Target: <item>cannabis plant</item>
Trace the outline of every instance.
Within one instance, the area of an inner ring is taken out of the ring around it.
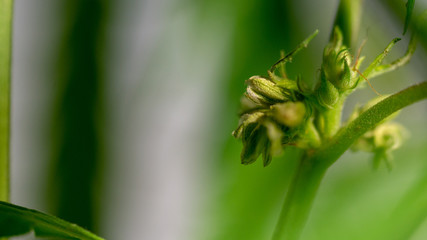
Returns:
[[[325,45],[317,83],[313,86],[307,86],[301,77],[291,78],[286,71],[286,67],[298,52],[307,47],[309,43],[316,35],[316,31],[290,52],[284,55],[266,72],[265,76],[254,76],[246,80],[247,87],[241,102],[240,123],[232,135],[242,141],[241,164],[252,164],[262,155],[263,166],[269,166],[273,156],[278,156],[287,146],[302,149],[302,154],[297,171],[289,187],[273,239],[298,239],[307,219],[318,188],[325,173],[348,148],[354,151],[364,151],[372,153],[373,165],[376,167],[383,163],[391,168],[392,151],[400,146],[406,135],[404,127],[391,121],[402,108],[427,97],[427,82],[423,82],[388,96],[382,95],[369,83],[373,78],[392,71],[408,63],[415,50],[416,44],[416,25],[414,29],[405,55],[389,63],[383,63],[386,57],[400,38],[393,39],[377,56],[372,62],[363,67],[365,57],[362,56],[364,41],[356,52],[352,52],[349,46],[357,34],[359,1],[349,1],[343,0],[340,5],[329,43]],[[342,111],[346,98],[353,92],[368,85],[378,96],[362,107],[356,107],[347,122],[342,121]],[[415,1],[409,1],[407,5],[407,17],[404,33],[406,31]]]

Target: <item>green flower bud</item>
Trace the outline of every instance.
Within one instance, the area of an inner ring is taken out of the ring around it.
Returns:
[[[266,115],[262,112],[253,112],[255,113],[246,114],[242,115],[239,121],[239,125],[237,129],[232,132],[232,135],[236,138],[241,138],[242,136],[243,130],[249,126],[251,124],[253,124],[259,121],[262,116]]]
[[[383,123],[372,130],[367,132],[354,143],[351,149],[355,151],[359,150],[367,152],[371,152],[374,154],[373,159],[373,165],[375,169],[378,168],[380,162],[384,160],[388,168],[391,169],[392,163],[391,165],[392,156],[391,152],[401,146],[402,143],[407,134],[406,130],[400,125],[395,123]]]
[[[267,104],[267,105],[275,103],[289,100],[290,92],[276,85],[273,81],[263,78],[259,76],[254,76],[247,80],[248,88],[247,86],[246,96],[250,99],[256,103],[261,104]]]
[[[375,128],[373,132],[374,141],[373,141],[375,148],[381,148],[389,150],[394,150],[401,146],[401,145],[406,134],[406,130],[400,125],[395,123],[385,123]]]
[[[351,71],[349,65],[349,64],[346,60],[342,60],[342,64],[337,64],[334,75],[335,75],[335,78],[331,78],[330,80],[335,87],[341,91],[351,89],[355,87],[356,85],[356,80],[358,79],[354,78],[352,79],[351,74],[352,76]],[[342,67],[337,68],[339,67],[337,66],[342,65]]]
[[[337,26],[334,30],[334,35],[333,39],[324,50],[323,56],[322,69],[322,73],[327,81],[331,82],[340,92],[350,89],[353,89],[356,85],[358,80],[355,76],[354,72],[351,67],[351,56],[350,52],[346,46],[342,45],[342,34],[339,28]]]
[[[246,165],[255,162],[264,149],[266,145],[267,141],[267,136],[265,133],[265,128],[261,127],[261,125],[257,123],[253,124],[250,124],[242,130],[242,136],[243,148],[241,154],[241,163]]]
[[[246,97],[254,103],[258,105],[268,105],[273,103],[271,100],[260,94],[254,91],[251,87],[247,87],[245,94]]]
[[[260,155],[263,154],[263,162],[264,166],[269,165],[273,156],[280,154],[282,150],[282,141],[283,133],[279,126],[270,120],[260,121],[255,123],[251,122],[243,128],[241,134],[243,145],[243,149],[241,155],[241,162],[246,165],[255,162]]]
[[[326,77],[325,76],[322,71],[320,85],[317,90],[317,99],[320,105],[324,107],[332,109],[334,106],[338,101],[340,97],[340,93],[339,92],[331,82],[327,81]]]
[[[295,127],[301,124],[305,118],[306,110],[304,103],[300,102],[288,102],[284,103],[276,104],[272,106],[273,116],[276,121],[286,126],[291,127]]]

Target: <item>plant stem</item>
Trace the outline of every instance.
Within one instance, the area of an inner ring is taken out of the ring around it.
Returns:
[[[333,108],[322,112],[323,120],[323,130],[322,135],[323,139],[321,140],[326,140],[333,136],[339,129],[341,127],[341,123],[342,111],[344,103],[344,97],[340,97],[340,98]]]
[[[343,33],[343,44],[351,48],[353,47],[357,39],[358,32],[359,30],[362,0],[341,0],[338,9],[337,14],[335,20],[334,27],[338,26]],[[331,39],[333,35],[333,31],[331,32]]]
[[[10,145],[9,141],[10,137],[10,85],[11,69],[12,25],[13,0],[0,0],[0,201],[9,201],[9,167]]]
[[[318,188],[325,173],[327,168],[317,164],[308,155],[304,155],[301,159],[300,164],[288,191],[274,235],[272,240],[279,240],[283,239],[290,240],[298,239],[302,231],[307,219]]]
[[[341,129],[319,149],[307,151],[301,160],[300,165],[287,193],[284,204],[273,238],[273,240],[297,240],[299,237],[308,218],[311,207],[322,179],[328,168],[350,147],[352,143],[367,131],[371,129],[391,114],[407,106],[423,99],[427,99],[427,82],[422,82],[390,96],[370,108],[364,112],[357,118]]]
[[[360,116],[342,128],[336,133],[334,137],[313,154],[313,160],[321,162],[328,166],[332,165],[353,143],[356,140],[366,132],[374,127],[383,120],[395,112],[403,108],[416,102],[427,98],[427,81],[426,81],[407,88],[386,98],[360,114]]]

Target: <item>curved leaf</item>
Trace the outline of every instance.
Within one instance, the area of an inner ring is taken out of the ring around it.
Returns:
[[[406,4],[406,15],[404,28],[403,35],[405,34],[409,25],[411,18],[415,2],[415,0],[408,0]]]
[[[103,240],[103,238],[99,237],[92,233],[74,224],[65,221],[56,217],[42,213],[38,211],[26,208],[9,203],[0,201],[0,237],[8,237],[25,234],[34,231],[35,235],[39,237],[49,237],[79,240]]]

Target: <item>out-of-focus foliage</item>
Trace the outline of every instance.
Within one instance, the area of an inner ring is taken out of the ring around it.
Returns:
[[[101,240],[103,239],[74,224],[67,222],[55,217],[30,209],[18,206],[5,202],[0,202],[0,237],[7,237],[25,234],[34,231],[36,237],[53,238],[72,239],[76,240],[80,239],[95,240]]]
[[[102,188],[100,178],[103,165],[103,115],[104,107],[103,90],[105,77],[103,73],[105,37],[105,27],[107,20],[109,1],[98,0],[94,1],[86,1],[65,1],[62,15],[64,24],[62,30],[63,35],[58,58],[58,69],[55,80],[57,88],[57,98],[55,104],[55,115],[52,122],[53,137],[52,142],[52,162],[49,198],[50,207],[55,215],[66,220],[80,225],[93,231],[98,227],[97,218],[100,197],[99,194]]]
[[[406,14],[404,27],[403,34],[405,34],[411,21],[411,19],[414,7],[415,1],[416,0],[408,0],[406,4]]]

